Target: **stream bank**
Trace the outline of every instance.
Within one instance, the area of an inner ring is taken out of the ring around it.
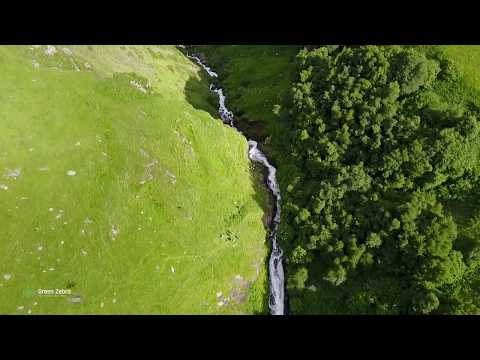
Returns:
[[[278,229],[281,217],[281,198],[280,189],[276,177],[277,170],[270,162],[268,158],[260,148],[257,142],[247,138],[249,148],[248,153],[248,157],[255,163],[261,164],[266,172],[265,183],[271,194],[273,199],[273,212],[269,224],[270,231],[268,237],[271,246],[268,265],[269,269],[269,307],[272,315],[285,315],[285,295],[286,291],[283,266],[283,252],[278,243],[277,238]],[[218,97],[218,112],[222,121],[244,135],[242,131],[236,124],[234,115],[228,108],[225,103],[226,99],[222,89],[212,82],[210,85],[210,91]],[[198,56],[188,54],[184,46],[179,46],[186,56],[196,63],[208,74],[211,79],[215,79],[219,76],[206,64],[205,59]]]

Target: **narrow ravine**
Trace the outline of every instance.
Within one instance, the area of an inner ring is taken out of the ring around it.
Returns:
[[[266,185],[275,199],[274,215],[270,225],[270,234],[271,252],[269,260],[269,306],[271,315],[285,315],[285,289],[283,263],[283,253],[278,244],[277,237],[278,228],[280,223],[280,208],[281,196],[279,187],[276,177],[276,168],[270,164],[269,160],[265,155],[258,147],[258,143],[252,140],[248,140],[249,149],[248,154],[250,159],[263,165],[268,171],[268,175],[266,181]],[[210,84],[210,90],[218,97],[219,103],[218,111],[222,121],[238,131],[239,133],[244,134],[234,125],[234,115],[225,105],[226,98],[222,89],[217,87],[213,84]],[[197,56],[189,55],[183,46],[180,46],[187,57],[194,61],[205,70],[206,73],[212,78],[216,78],[219,76]]]

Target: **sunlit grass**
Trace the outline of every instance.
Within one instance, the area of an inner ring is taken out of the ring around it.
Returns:
[[[0,313],[67,314],[145,313],[176,314],[260,312],[263,305],[260,298],[240,305],[218,305],[217,291],[227,295],[235,288],[234,278],[237,274],[249,281],[257,280],[256,264],[263,264],[266,255],[265,230],[262,224],[263,208],[252,182],[245,139],[206,112],[193,108],[184,92],[186,81],[198,78],[198,69],[173,47],[96,47],[65,47],[72,51],[71,55],[57,45],[55,55],[45,55],[45,48],[13,47],[1,46],[0,54],[0,184],[8,188],[0,192]],[[72,303],[71,297],[50,297],[31,294],[38,289],[70,288],[73,294],[81,297],[81,303]],[[130,84],[133,79],[149,81],[152,90],[146,95]],[[227,229],[238,235],[238,242],[227,242],[220,237]],[[18,169],[22,172],[18,177],[5,177],[8,171]],[[238,205],[246,209],[237,217]],[[117,72],[134,74],[112,77]],[[208,88],[205,83],[204,92],[208,97]]]

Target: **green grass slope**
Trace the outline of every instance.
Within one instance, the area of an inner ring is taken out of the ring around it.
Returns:
[[[458,68],[464,76],[466,82],[472,86],[480,88],[480,45],[448,45],[446,46],[439,46],[446,54],[449,57],[457,64]]]
[[[259,191],[252,178],[245,139],[206,112],[191,105],[184,91],[187,82],[196,84],[200,99],[208,99],[208,86],[201,81],[198,68],[172,46],[0,46],[0,275],[0,314],[182,314],[255,313],[264,311],[266,295],[264,262],[266,254],[265,231],[262,222],[266,194]],[[38,289],[64,289],[67,295],[38,295]]]
[[[475,107],[480,107],[480,46],[472,45],[450,45],[438,46],[422,46],[425,52],[439,51],[443,57],[449,59],[459,78],[437,85],[434,90],[440,97],[440,105],[452,107],[466,107],[470,108]]]

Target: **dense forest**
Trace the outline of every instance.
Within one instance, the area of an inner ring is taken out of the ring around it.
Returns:
[[[287,256],[288,286],[291,312],[296,313],[356,313],[395,314],[480,313],[480,208],[477,197],[480,173],[479,108],[472,102],[455,103],[450,101],[446,89],[462,89],[462,83],[454,63],[432,47],[378,46],[320,46],[305,48],[296,56],[296,78],[287,101],[274,107],[274,112],[290,129],[280,141],[285,156],[281,165],[281,181],[284,187],[281,241]]]

